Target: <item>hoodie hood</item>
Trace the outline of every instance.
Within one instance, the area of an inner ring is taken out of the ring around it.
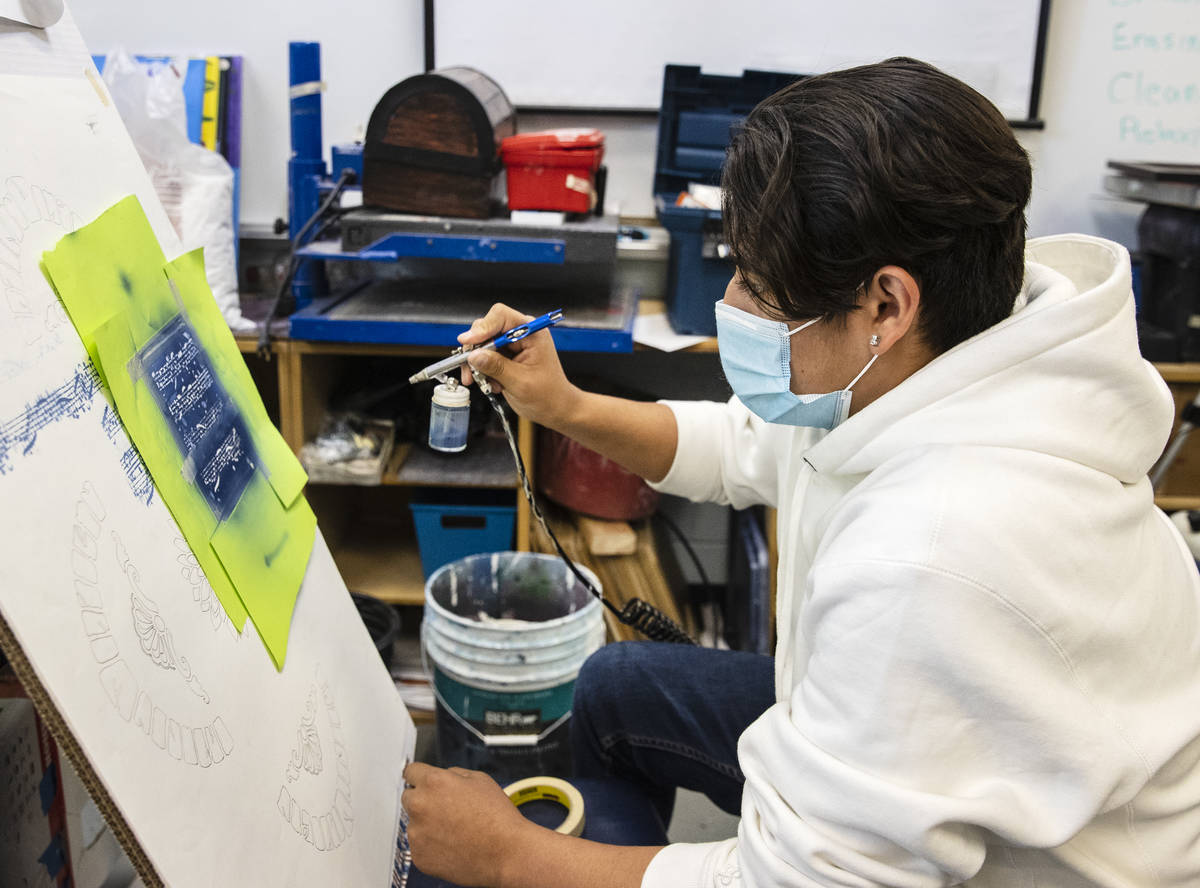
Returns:
[[[1144,477],[1163,450],[1173,422],[1174,405],[1166,384],[1138,350],[1128,251],[1117,243],[1082,235],[1064,235],[1030,240],[1027,245],[1025,281],[1012,316],[943,354],[836,428],[806,452],[807,461],[820,473],[864,474],[910,448],[962,444],[1031,450],[1079,463],[1130,484]]]

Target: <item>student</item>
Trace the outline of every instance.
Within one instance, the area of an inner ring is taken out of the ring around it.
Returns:
[[[677,774],[734,807],[744,775],[738,838],[710,844],[621,849],[559,836],[525,823],[488,777],[413,765],[406,794],[414,861],[425,870],[468,885],[527,886],[984,886],[1194,886],[1200,883],[1200,583],[1195,564],[1169,521],[1155,506],[1146,473],[1164,446],[1174,414],[1167,387],[1137,351],[1128,254],[1118,245],[1083,235],[1025,240],[1024,210],[1032,188],[1029,161],[998,110],[969,87],[920,61],[894,60],[798,81],[756,107],[729,149],[724,171],[726,235],[737,270],[716,310],[721,363],[735,396],[727,403],[630,403],[580,391],[565,380],[547,331],[519,343],[512,357],[480,352],[471,367],[496,381],[518,413],[575,438],[675,494],[744,507],[761,502],[779,508],[778,640],[773,673],[739,654],[652,644],[608,645],[586,665],[577,684],[575,730],[578,765],[639,780],[665,809]],[[528,318],[498,305],[460,339],[476,344]]]

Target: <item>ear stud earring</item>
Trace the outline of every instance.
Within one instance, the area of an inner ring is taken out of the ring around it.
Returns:
[[[875,347],[879,345],[881,340],[879,334],[874,334],[870,337],[869,344],[870,346]]]

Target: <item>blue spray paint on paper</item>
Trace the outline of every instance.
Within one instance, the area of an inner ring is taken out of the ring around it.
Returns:
[[[140,455],[134,447],[130,446],[122,455],[121,462],[127,480],[132,491],[137,499],[143,501],[148,507],[152,502],[155,489],[152,479]]]
[[[408,818],[407,813],[401,809],[400,820],[397,836],[396,851],[394,859],[391,888],[405,888],[412,868],[412,858],[410,844],[407,833]]]
[[[0,423],[0,475],[6,474],[13,469],[14,455],[27,455],[34,450],[39,433],[60,420],[77,419],[92,408],[94,397],[100,387],[99,377],[90,362],[83,362],[77,366],[71,378],[58,387],[38,397],[15,416]]]
[[[170,428],[184,458],[184,468],[218,519],[225,519],[230,515],[256,471],[257,462],[250,436],[238,409],[220,383],[205,351],[184,316],[175,316],[137,354],[137,363]]]
[[[35,450],[39,434],[49,426],[59,421],[78,418],[92,409],[101,386],[98,375],[90,361],[79,364],[69,380],[58,387],[38,397],[15,416],[0,423],[0,476],[13,471],[15,456],[27,456]],[[147,505],[152,502],[155,489],[149,473],[135,448],[129,446],[121,457],[122,467],[130,487],[136,497]],[[119,417],[105,402],[101,419],[102,429],[110,441],[116,442],[121,428]]]
[[[101,419],[101,425],[105,434],[111,442],[115,442],[118,435],[122,427],[119,417],[113,409],[106,402]]]
[[[135,447],[130,444],[121,457],[121,464],[128,483],[135,497],[149,507],[153,499],[155,489],[153,481],[145,464]],[[106,403],[100,423],[109,441],[118,444],[122,426],[118,414]]]

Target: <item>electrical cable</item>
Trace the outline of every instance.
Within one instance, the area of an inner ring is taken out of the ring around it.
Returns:
[[[296,255],[298,250],[305,245],[305,236],[331,208],[344,188],[356,176],[352,170],[345,169],[329,193],[291,241],[287,262],[287,269],[281,279],[270,309],[264,321],[257,345],[257,353],[265,360],[270,360],[270,329],[272,321],[276,318],[285,295],[303,258]],[[330,219],[325,221],[314,232],[311,240],[315,240],[346,212],[338,210]]]
[[[708,576],[697,553],[680,527],[667,513],[660,511],[655,513],[655,517],[663,522],[681,544],[690,558],[707,593],[708,603],[711,607],[714,621],[714,639],[721,637],[724,632],[724,619],[717,606],[716,590]],[[704,625],[702,619],[699,624]]]
[[[656,512],[655,514],[672,532],[683,546],[693,564],[696,569],[702,583],[707,587],[711,585],[710,581],[696,552],[687,538],[674,520],[664,512]]]
[[[632,627],[651,640],[696,645],[696,643],[679,624],[650,604],[639,598],[632,598],[620,609],[607,599],[582,572],[566,552],[546,521],[537,503],[527,471],[505,411],[493,393],[491,385],[485,376],[475,372],[474,376],[481,392],[485,395],[498,416],[515,461],[524,494],[539,525],[551,541],[558,554],[581,584],[612,613],[621,623]],[[438,380],[449,383],[451,379],[443,375]]]

